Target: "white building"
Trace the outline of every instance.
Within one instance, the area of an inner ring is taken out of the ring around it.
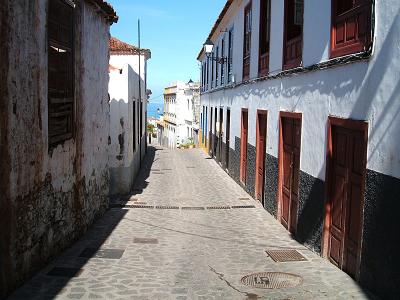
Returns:
[[[110,107],[110,153],[109,157],[110,169],[110,195],[124,195],[130,192],[135,178],[140,168],[141,163],[146,151],[146,122],[147,100],[147,61],[151,56],[150,50],[144,49],[140,50],[136,47],[123,42],[115,38],[110,38],[110,78],[109,85]]]
[[[196,120],[198,120],[195,115],[196,108],[196,104],[198,100],[199,92],[199,84],[191,81],[188,84],[177,80],[177,82],[164,89],[164,116],[163,145],[171,148],[175,148],[187,143],[194,141],[195,131],[198,127],[196,129]]]
[[[400,2],[396,0],[355,1],[351,0],[228,0],[208,37],[214,45],[212,53],[208,58],[203,48],[198,57],[202,65],[202,139],[203,143],[235,180],[252,195],[262,201],[266,209],[280,221],[297,239],[326,258],[377,294],[390,298],[398,291],[400,236],[396,230],[400,216],[400,144],[399,140],[400,120]]]

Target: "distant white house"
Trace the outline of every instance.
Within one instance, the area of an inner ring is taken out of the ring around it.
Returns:
[[[178,81],[164,89],[164,118],[163,145],[171,148],[175,148],[185,143],[194,141],[196,134],[195,132],[198,128],[198,124],[199,116],[196,117],[196,110],[199,114],[199,109],[195,109],[199,104],[200,88],[199,83],[195,83],[191,81],[186,83]]]
[[[151,52],[147,49],[140,50],[136,47],[123,42],[115,38],[110,38],[110,53],[109,72],[110,78],[109,85],[110,107],[110,135],[109,139],[110,147],[110,154],[109,158],[110,170],[110,194],[112,195],[129,193],[135,178],[140,168],[141,162],[145,154],[146,148],[146,133],[147,89],[146,77],[147,71],[147,60],[151,58]]]

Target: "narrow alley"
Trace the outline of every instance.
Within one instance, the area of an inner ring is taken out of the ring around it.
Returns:
[[[256,201],[247,194],[217,164],[199,149],[187,150],[173,150],[150,146],[131,196],[114,199],[104,217],[97,221],[84,236],[11,295],[10,299],[205,299],[361,299],[370,297],[347,274],[291,238],[290,234]],[[267,254],[267,250],[295,250],[306,260],[283,262],[277,262]],[[269,273],[247,278],[243,277],[256,273]],[[276,275],[270,272],[283,272]]]

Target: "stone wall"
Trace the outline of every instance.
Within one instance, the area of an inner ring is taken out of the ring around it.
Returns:
[[[1,147],[0,182],[1,203],[0,250],[0,297],[5,296],[83,233],[93,221],[105,211],[108,205],[108,186],[109,182],[107,153],[108,149],[109,111],[107,90],[108,76],[108,48],[109,24],[84,1],[77,1],[76,11],[75,46],[75,77],[76,121],[74,138],[67,141],[50,151],[48,146],[47,71],[47,42],[46,38],[47,14],[47,1],[41,0],[24,1],[20,0],[9,1],[5,0],[0,8],[1,21],[0,66],[1,81],[0,102],[1,111],[0,134]]]

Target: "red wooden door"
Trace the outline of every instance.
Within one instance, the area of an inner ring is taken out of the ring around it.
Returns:
[[[328,256],[330,261],[353,277],[357,275],[359,251],[361,246],[361,235],[362,213],[363,194],[365,182],[366,158],[366,148],[367,146],[364,132],[333,125],[332,130],[332,147],[331,170],[329,186],[330,188],[329,192],[331,204],[329,240],[329,247]]]
[[[281,119],[282,145],[282,153],[281,151],[282,158],[281,165],[282,171],[281,210],[281,222],[291,233],[295,233],[297,225],[297,219],[299,195],[299,183],[300,161],[301,131],[301,120],[296,118],[284,117]]]
[[[265,162],[266,148],[267,126],[267,116],[266,112],[259,112],[257,116],[257,121],[256,144],[256,171],[255,194],[257,200],[263,201],[264,192],[265,184]]]
[[[240,169],[240,180],[244,183],[246,182],[246,178],[247,156],[247,152],[248,132],[248,111],[246,110],[242,110],[242,114],[241,135],[241,148]]]

